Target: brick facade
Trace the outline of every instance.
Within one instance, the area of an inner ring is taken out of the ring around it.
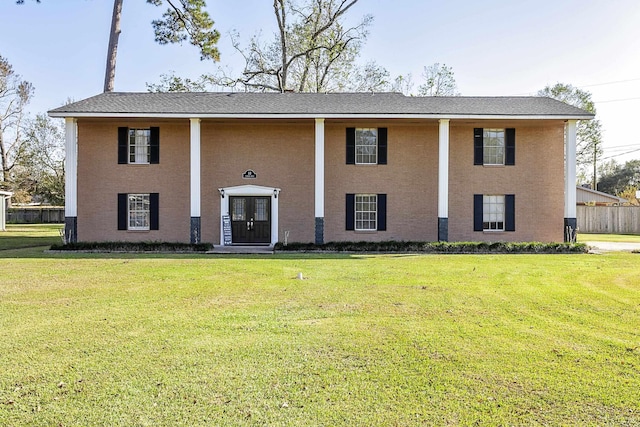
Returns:
[[[562,241],[564,196],[563,153],[564,123],[560,120],[485,121],[451,120],[449,160],[449,241]],[[190,242],[190,127],[188,119],[145,120],[141,119],[102,119],[80,118],[78,124],[78,241],[151,241]],[[438,239],[438,121],[425,119],[364,120],[325,119],[325,203],[324,240],[411,240],[434,241]],[[237,119],[229,120],[201,119],[201,241],[218,244],[220,240],[220,188],[249,184],[280,189],[278,241],[282,241],[286,230],[290,242],[313,242],[315,237],[314,192],[314,119]],[[508,127],[516,129],[516,164],[512,166],[473,166],[473,131],[474,127]],[[516,232],[473,232],[473,198],[473,194],[516,194]],[[117,161],[117,134],[119,127],[160,127],[160,162],[156,165],[119,165]],[[386,165],[347,165],[345,161],[345,133],[347,127],[386,127],[388,132],[388,160]],[[345,231],[345,197],[347,193],[382,193],[387,195],[387,230],[374,232]],[[159,231],[117,231],[117,193],[159,193]],[[256,172],[256,179],[245,179],[241,176],[248,168]]]

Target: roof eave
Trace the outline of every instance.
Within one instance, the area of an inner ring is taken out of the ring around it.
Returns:
[[[318,118],[335,119],[432,119],[467,120],[592,120],[594,115],[555,115],[545,114],[541,115],[527,114],[516,114],[512,115],[498,114],[374,114],[360,113],[338,114],[308,113],[180,113],[147,113],[107,112],[68,112],[55,110],[47,112],[49,116],[55,118],[158,118],[185,119],[196,118],[205,119],[209,118],[222,119],[313,119]]]

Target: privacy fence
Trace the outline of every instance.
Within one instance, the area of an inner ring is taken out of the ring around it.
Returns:
[[[629,234],[640,234],[640,206],[577,206],[577,224],[579,232],[596,233]]]
[[[30,206],[28,207],[12,207],[7,210],[7,216],[6,223],[64,223],[64,207],[42,206]]]

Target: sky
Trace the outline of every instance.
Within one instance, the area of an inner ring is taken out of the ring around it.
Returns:
[[[417,87],[424,67],[436,63],[445,64],[453,69],[459,92],[465,96],[534,96],[538,90],[558,82],[571,84],[591,93],[603,128],[604,160],[614,159],[619,162],[640,158],[640,133],[634,130],[640,107],[640,1],[636,0],[360,0],[348,13],[347,19],[354,23],[369,13],[374,19],[359,60],[363,63],[373,60],[389,70],[392,76],[411,74]],[[18,74],[35,86],[35,96],[28,110],[33,115],[61,106],[69,99],[79,100],[101,93],[104,85],[104,72],[113,5],[113,0],[41,0],[40,4],[30,0],[19,6],[12,0],[0,0],[0,55],[8,59]],[[158,83],[161,74],[173,71],[180,76],[193,78],[222,66],[233,72],[241,72],[242,58],[231,47],[229,33],[236,30],[244,42],[259,32],[265,41],[271,38],[276,28],[271,0],[206,0],[207,8],[220,34],[221,63],[201,62],[199,52],[189,44],[161,46],[154,42],[151,20],[159,18],[164,9],[147,4],[145,0],[124,0],[115,82],[115,91],[146,91],[146,83]]]

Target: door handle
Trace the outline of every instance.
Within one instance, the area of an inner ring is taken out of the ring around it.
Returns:
[[[252,231],[254,227],[254,221],[252,217],[250,221],[247,221],[247,231]]]

